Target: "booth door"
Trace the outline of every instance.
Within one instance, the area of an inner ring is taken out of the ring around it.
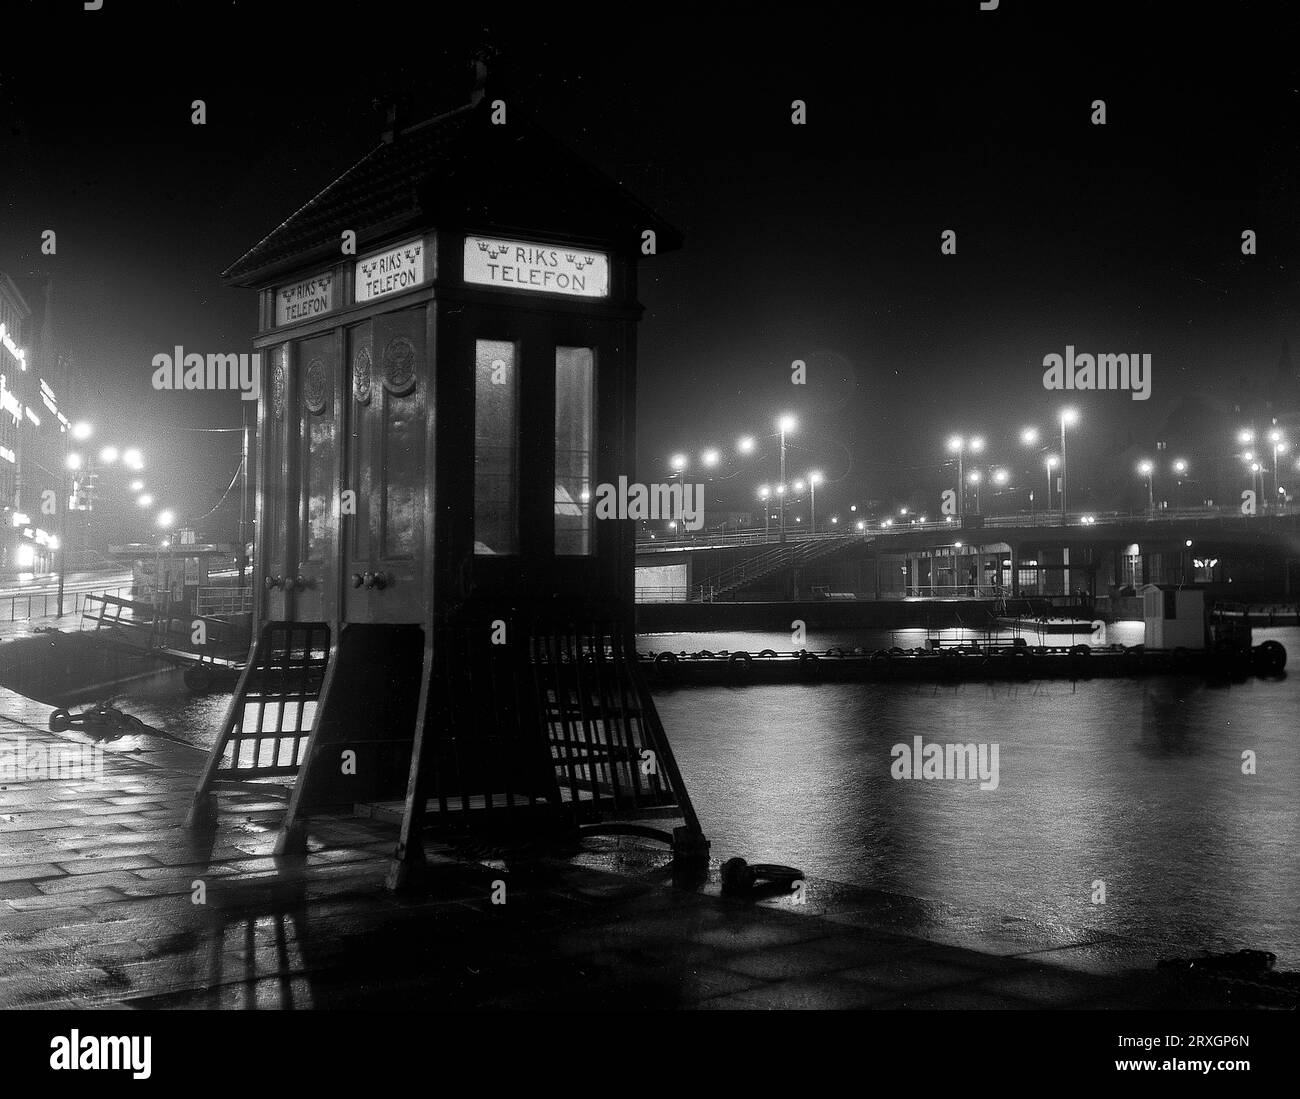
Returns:
[[[349,430],[346,487],[356,489],[355,514],[345,517],[344,594],[345,621],[373,623],[420,623],[424,617],[426,547],[432,524],[431,492],[426,461],[428,433],[432,420],[426,335],[427,308],[422,305],[373,318],[348,330],[349,396]]]
[[[297,383],[291,406],[296,410],[297,437],[297,567],[285,581],[293,621],[334,621],[337,615],[339,578],[338,561],[340,418],[339,381],[339,334],[333,333],[303,341],[297,345],[293,374]]]
[[[263,379],[258,436],[261,470],[255,547],[259,565],[254,581],[259,585],[261,604],[260,619],[264,621],[286,621],[291,615],[292,591],[283,578],[292,575],[296,550],[293,546],[293,529],[287,517],[296,513],[295,455],[297,435],[295,419],[287,413],[290,372],[290,345],[282,344],[270,350],[267,375]]]

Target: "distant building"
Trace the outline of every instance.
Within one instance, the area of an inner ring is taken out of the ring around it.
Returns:
[[[52,331],[52,293],[50,285],[26,296],[9,276],[0,271],[0,504],[3,508],[0,533],[0,574],[7,576],[24,573],[44,574],[54,571],[60,513],[67,502],[60,497],[68,486],[64,474],[65,434],[71,422],[58,403],[67,393],[71,374],[67,358],[56,351]],[[39,302],[39,312],[29,303],[33,298]]]

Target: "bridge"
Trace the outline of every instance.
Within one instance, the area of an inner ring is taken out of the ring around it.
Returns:
[[[1292,511],[1247,516],[1234,509],[1201,508],[1138,514],[1121,512],[992,516],[968,515],[961,520],[883,526],[869,531],[787,531],[786,541],[762,528],[712,531],[670,538],[644,533],[637,541],[638,599],[644,601],[784,599],[817,597],[896,598],[919,597],[974,598],[1085,594],[1094,599],[1132,594],[1143,583],[1201,583],[1221,588],[1224,599],[1290,599],[1300,592],[1300,515]]]

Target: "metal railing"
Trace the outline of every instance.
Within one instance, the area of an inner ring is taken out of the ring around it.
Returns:
[[[1092,512],[1019,514],[998,516],[967,514],[968,526],[955,519],[951,521],[908,522],[882,527],[878,524],[865,531],[841,530],[811,532],[787,529],[786,544],[822,541],[843,541],[885,538],[917,533],[948,532],[955,538],[977,535],[981,528],[1086,528],[1138,524],[1156,527],[1188,522],[1212,523],[1216,526],[1253,530],[1263,528],[1300,529],[1300,513],[1290,508],[1247,516],[1232,506],[1224,507],[1132,512]],[[650,552],[687,549],[696,550],[765,543],[779,544],[779,532],[743,528],[730,531],[704,532],[684,537],[667,537],[647,532],[637,532],[637,552]]]
[[[39,591],[24,593],[13,593],[6,598],[10,605],[8,618],[3,615],[4,598],[0,598],[0,620],[14,622],[45,618],[57,619],[58,592]],[[130,593],[131,585],[124,585],[94,592],[88,591],[64,592],[64,617],[80,615],[88,602],[110,594],[120,596],[122,592]]]
[[[251,613],[253,609],[253,592],[251,586],[239,587],[233,586],[198,587],[196,598],[195,613],[199,616],[215,616]]]

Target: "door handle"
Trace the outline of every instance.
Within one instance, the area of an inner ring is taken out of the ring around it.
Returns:
[[[293,582],[293,589],[300,592],[309,588],[313,588],[317,585],[315,578],[309,578],[299,574]]]
[[[268,591],[278,589],[283,589],[284,585],[284,581],[282,577],[274,576],[266,576],[264,583]]]
[[[388,581],[386,574],[382,572],[366,572],[364,579],[366,588],[382,590],[386,588]]]
[[[365,582],[365,579],[361,573],[354,573],[351,577],[352,588],[360,589]]]

